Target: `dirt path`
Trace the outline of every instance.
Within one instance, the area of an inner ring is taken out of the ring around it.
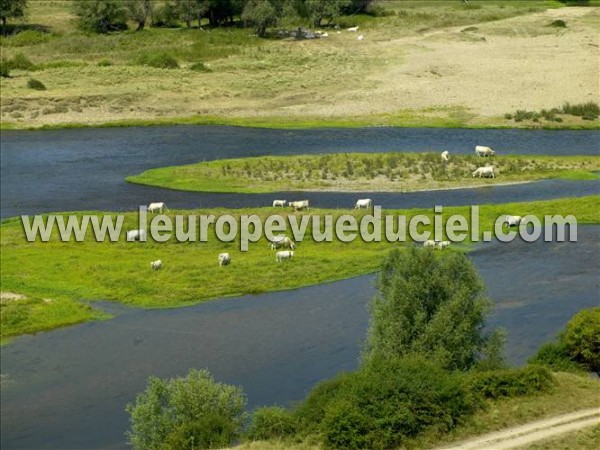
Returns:
[[[537,421],[523,425],[484,435],[478,437],[467,441],[463,441],[450,446],[443,447],[438,450],[476,450],[491,449],[495,450],[512,449],[555,436],[600,424],[600,408],[592,408]]]

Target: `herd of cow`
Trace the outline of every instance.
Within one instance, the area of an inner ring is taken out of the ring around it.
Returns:
[[[288,236],[280,235],[273,238],[268,244],[273,251],[284,247],[288,250],[281,250],[276,252],[275,257],[276,261],[280,263],[293,258],[296,245]],[[309,200],[289,201],[282,199],[275,199],[272,204],[273,207],[285,208],[286,204],[296,212],[304,210],[310,211]],[[495,178],[494,170],[493,166],[486,165],[478,168],[472,173],[473,177],[477,176],[482,177],[490,177]],[[127,241],[146,241],[146,230],[139,230],[131,230],[127,232]],[[440,241],[428,240],[423,243],[424,247],[434,248],[442,250],[450,245],[450,241]],[[488,157],[493,156],[497,153],[489,147],[479,145],[475,147],[475,153],[481,157]],[[168,210],[164,202],[153,202],[148,205],[147,211],[153,213],[161,213]],[[356,200],[354,208],[359,209],[365,208],[370,209],[373,205],[372,199],[366,198]],[[230,264],[232,259],[230,253],[220,253],[218,256],[218,262],[219,266],[226,266]],[[519,225],[521,218],[520,216],[507,216],[506,221],[509,227]],[[162,260],[157,260],[150,263],[152,270],[157,270],[162,268]],[[450,158],[448,150],[441,153],[442,161],[449,162]]]

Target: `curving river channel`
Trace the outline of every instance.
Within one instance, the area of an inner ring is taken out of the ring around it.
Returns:
[[[1,449],[35,449],[124,448],[127,419],[123,406],[144,388],[147,376],[182,376],[190,367],[207,367],[218,380],[243,385],[251,406],[298,401],[317,381],[356,367],[368,322],[367,306],[374,293],[373,276],[365,276],[296,290],[214,301],[187,308],[148,311],[101,303],[117,316],[110,321],[74,326],[32,336],[23,336],[2,349]],[[1,157],[2,217],[43,212],[85,209],[132,209],[157,197],[176,206],[260,206],[273,196],[191,194],[124,184],[124,176],[158,166],[245,155],[355,151],[420,151],[446,149],[458,153],[469,153],[475,143],[486,143],[506,153],[556,154],[599,154],[599,132],[496,130],[366,129],[338,130],[265,130],[223,127],[159,127],[149,128],[3,132]],[[551,339],[576,311],[598,304],[600,255],[600,226],[579,226],[578,243],[484,243],[468,255],[484,278],[495,307],[489,327],[504,326],[508,332],[507,355],[512,363],[522,364],[540,344]],[[530,200],[600,193],[600,183],[549,180],[538,183],[483,189],[381,195],[383,207],[450,205]],[[314,194],[322,206],[346,205],[354,194]]]

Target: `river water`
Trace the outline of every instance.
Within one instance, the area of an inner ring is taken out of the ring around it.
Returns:
[[[124,448],[127,417],[123,407],[143,389],[148,376],[182,376],[191,368],[208,368],[217,380],[243,385],[251,407],[266,404],[286,404],[301,399],[315,382],[356,367],[368,324],[367,305],[374,294],[373,275],[289,291],[213,301],[187,308],[146,311],[108,304],[117,317],[106,322],[90,323],[19,338],[2,350],[1,449],[35,449]],[[273,153],[306,153],[326,151],[445,150],[468,153],[475,143],[484,143],[507,153],[598,154],[597,132],[548,132],[509,130],[423,130],[395,129],[287,131],[216,127],[166,127],[156,128],[69,130],[38,132],[2,132],[2,218],[24,213],[81,209],[132,209],[154,197],[182,207],[193,201],[202,206],[247,206],[253,196],[232,195],[187,197],[186,193],[127,185],[122,177],[156,166],[190,163],[202,159]],[[522,364],[542,343],[551,339],[578,310],[599,304],[600,226],[579,226],[578,243],[484,243],[468,254],[484,279],[495,305],[489,327],[503,326],[508,331],[507,356],[513,364]],[[481,189],[408,194],[380,194],[384,207],[397,207],[484,203],[527,200],[599,193],[599,183],[550,180],[534,184]],[[331,193],[316,198],[326,206],[342,206],[355,196]],[[268,199],[255,197],[257,204]]]

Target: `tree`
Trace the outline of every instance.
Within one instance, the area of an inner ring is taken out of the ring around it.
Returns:
[[[134,403],[127,405],[126,409],[130,416],[131,428],[126,435],[135,449],[152,450],[175,450],[228,447],[239,435],[246,418],[245,407],[247,402],[242,388],[215,382],[208,371],[192,369],[185,378],[179,378],[164,380],[154,377],[150,378],[146,390],[138,395]]]
[[[490,302],[483,296],[484,286],[472,264],[463,254],[455,252],[439,254],[429,249],[412,248],[405,251],[395,250],[390,253],[383,266],[378,283],[379,292],[371,306],[371,323],[367,343],[366,359],[375,357],[390,358],[416,354],[425,355],[448,369],[466,370],[472,367],[487,353],[494,349],[496,355],[486,355],[490,361],[498,361],[499,343],[499,334],[485,335],[483,329],[486,315],[490,308]]]
[[[125,2],[127,9],[129,18],[134,21],[138,24],[136,31],[140,31],[143,30],[148,19],[148,18],[152,17],[153,12],[154,0],[126,0]]]
[[[573,360],[581,364],[600,375],[600,307],[597,307],[581,311],[572,318],[568,323],[565,330],[563,339],[567,347],[569,353]]]
[[[175,5],[177,11],[180,19],[185,23],[188,28],[191,28],[193,20],[198,20],[198,27],[200,28],[201,23],[201,19],[203,15],[208,9],[208,5],[206,1],[198,0],[176,0]]]
[[[326,19],[330,22],[342,14],[343,10],[351,5],[352,0],[341,0],[337,1],[323,0],[306,0],[305,6],[307,12],[315,27],[320,27],[322,20]]]
[[[253,26],[257,35],[260,37],[265,37],[267,27],[274,26],[278,23],[279,15],[278,11],[274,4],[269,0],[250,0],[245,4],[241,17],[244,22]]]
[[[8,19],[19,18],[24,17],[26,12],[27,6],[27,0],[0,0],[0,18],[2,23],[2,27],[3,33],[6,28],[7,21]]]
[[[103,33],[107,33],[110,31],[122,30],[127,28],[126,22],[128,15],[127,5],[121,0],[76,0],[74,4],[74,12],[79,18],[81,26],[85,30]]]

